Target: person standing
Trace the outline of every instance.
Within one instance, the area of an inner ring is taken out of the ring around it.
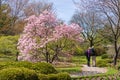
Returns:
[[[90,46],[87,51],[85,53],[87,60],[87,64],[90,68]]]
[[[96,53],[93,45],[91,49],[92,62],[92,66],[95,67],[96,67]]]

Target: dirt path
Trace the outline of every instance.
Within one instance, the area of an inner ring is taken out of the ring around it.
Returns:
[[[107,69],[106,68],[94,67],[88,67],[87,65],[83,65],[82,70],[82,71],[86,71],[95,72],[102,73],[106,73],[107,71]]]
[[[106,68],[94,67],[88,67],[87,65],[83,65],[82,70],[82,72],[70,74],[72,78],[73,77],[84,76],[94,75],[102,73],[106,73],[107,71],[107,69]]]

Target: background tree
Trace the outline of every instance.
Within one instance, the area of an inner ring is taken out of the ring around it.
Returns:
[[[27,6],[30,0],[8,0],[7,4],[10,6],[11,24],[9,27],[11,27],[12,33],[13,33],[13,35],[17,34],[18,32],[21,32],[21,29],[23,29],[23,26],[24,26],[24,22],[22,22],[25,17],[25,15],[24,15],[24,9],[26,8],[27,5]],[[22,25],[21,26],[16,25],[19,24],[19,22],[22,22]],[[19,28],[19,27],[21,27]],[[20,28],[22,28],[20,29]],[[18,28],[18,29],[17,29]]]
[[[9,15],[10,11],[10,7],[7,3],[6,5],[6,2],[2,2],[6,0],[2,0],[0,4],[0,34],[11,34],[11,33],[10,29],[11,31],[10,26],[9,28],[11,21],[10,23],[11,19],[11,16]]]
[[[40,1],[34,0],[1,0],[0,3],[0,15],[1,13],[0,18],[1,16],[0,25],[2,26],[1,30],[1,34],[9,35],[13,35],[22,33],[24,26],[26,22],[25,23],[24,19],[32,15],[39,15],[42,11],[47,10],[51,11],[53,10],[53,6],[52,3],[50,3],[46,1],[38,0]]]
[[[98,32],[96,31],[102,27],[99,14],[96,12],[94,8],[92,8],[91,3],[91,1],[86,1],[82,0],[78,2],[75,2],[74,0],[75,6],[76,4],[77,9],[70,22],[73,22],[79,24],[79,27],[80,25],[83,29],[83,32],[82,32],[84,39],[88,42],[90,47],[91,47],[95,44],[101,41],[102,39],[99,40],[97,39],[98,37],[97,38]]]
[[[108,24],[109,30],[107,31],[111,30],[112,34],[111,33],[111,38],[113,41],[115,51],[114,60],[114,65],[118,64],[117,63],[117,59],[120,49],[119,42],[118,41],[120,37],[120,3],[119,5],[120,1],[120,0],[100,0],[96,2],[95,1],[96,5],[99,5],[98,8],[100,11],[101,12],[105,14],[103,15],[105,15],[107,20],[103,23],[106,24]]]
[[[24,13],[26,17],[28,17],[32,15],[38,15],[42,13],[42,12],[46,10],[54,12],[52,11],[54,11],[53,4],[49,2],[41,0],[37,1],[36,0],[31,2],[26,6],[25,10],[24,8]]]

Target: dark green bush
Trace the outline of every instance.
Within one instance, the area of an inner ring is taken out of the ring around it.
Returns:
[[[105,59],[109,57],[108,54],[104,54],[100,57],[103,59]]]
[[[23,62],[0,62],[0,70],[3,69],[11,67],[15,68],[16,67],[22,67],[27,68],[33,70],[34,70],[38,73],[46,74],[57,73],[57,72],[53,66],[51,64],[47,63],[42,63],[38,62],[36,63],[27,62],[21,61]]]
[[[4,69],[0,71],[0,80],[39,80],[38,76],[34,70],[32,70],[25,68],[6,68],[8,69]]]

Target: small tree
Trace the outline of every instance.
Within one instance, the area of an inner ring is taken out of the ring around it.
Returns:
[[[64,37],[77,40],[81,41],[82,39],[80,35],[80,33],[82,30],[79,26],[75,24],[69,25],[62,24],[60,26],[56,18],[51,12],[45,11],[37,17],[33,15],[34,16],[32,16],[25,20],[29,21],[28,22],[24,29],[23,33],[20,38],[18,44],[18,49],[20,50],[20,54],[19,58],[23,58],[25,60],[30,60],[30,61],[34,58],[35,60],[39,60],[40,59],[39,55],[42,53],[45,57],[46,62],[52,63],[54,60],[54,58],[53,57],[58,57],[56,56],[51,57],[53,58],[51,60],[49,49],[48,43],[53,42],[55,42]],[[58,53],[53,54],[55,55]]]

